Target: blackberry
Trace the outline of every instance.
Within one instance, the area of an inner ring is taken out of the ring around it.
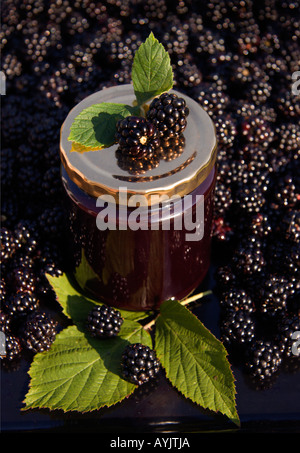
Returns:
[[[159,165],[160,160],[158,155],[154,155],[151,157],[147,157],[136,159],[135,157],[129,156],[122,149],[118,148],[116,151],[116,157],[118,165],[121,169],[126,171],[131,175],[139,175],[144,173],[155,168]],[[159,147],[157,153],[160,149]]]
[[[42,179],[42,174],[41,170],[37,167],[33,166],[24,166],[26,167],[21,167],[18,173],[18,181],[17,185],[18,193],[20,197],[27,197],[29,200],[33,197],[37,197],[42,195],[42,188],[40,184],[40,180]]]
[[[208,82],[204,81],[194,88],[191,94],[191,97],[198,102],[205,111],[215,120],[220,116],[225,114],[229,104],[229,99],[228,95],[221,90],[219,88]]]
[[[157,128],[160,139],[167,139],[176,137],[183,133],[187,125],[187,118],[189,114],[189,108],[187,107],[185,99],[179,97],[173,93],[164,93],[152,100],[147,113],[147,118]]]
[[[226,53],[226,48],[224,39],[218,32],[204,28],[203,32],[198,35],[197,38],[195,51],[196,55],[198,55],[202,58],[206,58],[209,64],[209,57],[214,56],[220,53]]]
[[[290,278],[292,276],[296,276],[300,269],[299,254],[299,249],[298,244],[292,244],[288,243],[281,238],[274,235],[273,240],[268,241],[266,252],[266,257],[270,271],[286,277],[286,278]]]
[[[43,154],[43,156],[45,160],[45,162],[48,168],[53,167],[59,167],[60,166],[60,162],[59,151],[57,144],[48,144]]]
[[[284,357],[290,358],[295,357],[300,358],[299,354],[295,354],[295,352],[299,352],[299,344],[295,343],[298,342],[300,337],[300,320],[299,313],[283,317],[279,324],[278,329],[284,355]]]
[[[111,307],[105,305],[101,305],[93,308],[88,315],[87,320],[87,328],[91,336],[99,338],[110,338],[114,337],[118,334],[123,323],[123,320],[119,311]]]
[[[127,84],[131,83],[131,66],[125,62],[121,62],[121,68],[117,69],[117,71],[116,72],[112,74],[111,79],[112,84],[118,83],[116,84]]]
[[[258,187],[254,182],[249,184],[240,184],[235,193],[235,203],[237,207],[237,210],[241,210],[245,214],[249,214],[251,215],[260,212],[264,205],[266,201],[265,195],[264,194],[260,187]]]
[[[34,353],[41,352],[49,349],[55,338],[57,331],[57,322],[51,317],[45,313],[41,312],[34,312],[27,317],[20,330],[20,339],[23,346]]]
[[[18,160],[18,165],[20,169],[20,167],[31,166],[39,166],[41,162],[41,154],[37,150],[30,146],[29,147],[27,143],[22,143],[18,148],[17,152]]]
[[[229,209],[232,204],[233,201],[232,196],[231,186],[221,182],[220,180],[217,180],[215,188],[214,205],[214,210],[215,216],[221,216],[225,214]]]
[[[20,341],[18,337],[14,335],[10,334],[9,334],[5,336],[5,355],[3,356],[1,355],[0,357],[5,361],[11,362],[19,358],[21,354],[22,350],[22,346]]]
[[[9,316],[14,317],[14,316],[21,317],[27,316],[29,314],[36,311],[39,305],[39,302],[34,294],[30,292],[20,291],[22,292],[18,292],[10,297],[5,304],[5,309]]]
[[[7,278],[10,287],[14,289],[14,291],[27,292],[34,292],[36,283],[36,277],[33,269],[29,267],[20,265],[12,269]]]
[[[282,88],[279,92],[277,96],[276,103],[278,107],[278,110],[281,114],[284,120],[289,120],[287,121],[293,120],[299,117],[300,113],[299,100],[299,95],[293,94],[290,88]]]
[[[231,266],[229,265],[223,265],[225,266],[220,266],[217,270],[215,275],[215,279],[217,284],[217,288],[216,288],[218,292],[223,295],[224,292],[229,290],[235,286],[236,282],[236,277]]]
[[[60,167],[58,166],[56,167],[52,167],[47,170],[46,171],[43,177],[42,186],[45,196],[53,201],[53,200],[57,200],[61,199],[62,193],[62,188],[60,174]]]
[[[61,205],[56,205],[54,206],[45,208],[43,212],[39,216],[38,221],[39,225],[39,229],[43,237],[50,241],[52,239],[50,238],[61,239],[64,231],[64,210]]]
[[[213,238],[222,243],[228,242],[233,238],[234,234],[234,232],[230,224],[226,221],[222,215],[220,216],[215,216],[213,217],[212,228],[212,234]]]
[[[247,352],[246,364],[246,369],[247,371],[253,379],[257,380],[261,383],[268,384],[270,379],[279,371],[282,361],[282,354],[279,346],[273,341],[266,340],[262,339],[258,339],[252,345]]]
[[[147,346],[138,343],[127,345],[122,355],[121,364],[122,374],[125,380],[127,380],[135,384],[140,385],[148,381],[156,375],[158,374],[160,368],[160,364],[157,358],[154,350]]]
[[[145,15],[148,19],[155,20],[160,20],[165,19],[166,16],[168,12],[168,8],[166,0],[146,0],[143,6],[145,11]]]
[[[6,289],[6,282],[2,275],[1,277],[0,282],[0,301],[3,305],[4,300],[5,302],[7,292]]]
[[[278,148],[289,155],[293,159],[299,159],[300,139],[300,133],[299,129],[296,124],[287,122],[288,123],[283,123],[277,126],[275,131],[278,138]]]
[[[240,137],[244,137],[245,143],[254,143],[266,148],[271,144],[274,139],[274,132],[269,123],[265,120],[259,117],[250,116],[242,119],[239,125],[239,129]]]
[[[5,96],[7,98],[1,107],[1,113],[2,117],[6,121],[2,121],[2,125],[1,129],[3,144],[3,149],[8,148],[11,146],[17,146],[21,143],[27,141],[27,125],[25,120],[24,122],[24,113],[23,109],[26,109],[26,105],[23,106],[22,102],[27,103],[29,102],[26,99],[24,102],[24,97],[17,95]]]
[[[9,229],[5,227],[1,227],[0,244],[1,242],[1,263],[2,263],[8,260],[13,256],[17,249],[18,245],[18,243],[12,231]]]
[[[299,205],[299,201],[300,197],[299,192],[299,185],[297,179],[292,174],[284,173],[283,174],[279,174],[275,184],[274,181],[274,191],[272,195],[275,206],[278,206],[280,208],[293,208]]]
[[[117,122],[116,140],[122,152],[129,156],[135,157],[136,159],[147,158],[151,158],[155,152],[160,143],[158,136],[158,132],[155,126],[144,118],[142,117],[129,116]]]
[[[1,309],[0,314],[0,331],[6,334],[9,334],[11,331],[11,320],[10,316]]]
[[[216,118],[215,125],[216,129],[216,133],[220,147],[225,147],[232,146],[237,136],[237,129],[235,120],[230,116],[226,114],[225,114]]]
[[[265,104],[270,97],[272,92],[272,86],[270,82],[263,79],[259,80],[261,79],[257,80],[252,83],[248,93],[247,92],[247,96],[251,102],[258,106]]]
[[[0,219],[2,227],[8,229],[12,230],[18,221],[20,213],[20,207],[17,193],[10,193],[9,198],[5,197],[1,202],[1,215]],[[3,198],[5,195],[5,190],[3,186],[2,191]]]
[[[252,241],[248,238],[239,244],[233,255],[232,261],[237,274],[245,276],[249,276],[257,274],[263,271],[266,265],[266,259],[265,255],[264,248],[259,240],[255,236]]]
[[[15,159],[13,151],[11,148],[3,148],[5,149],[1,149],[1,158],[0,162],[1,176],[1,184],[2,188],[6,188],[9,189],[12,185],[15,174]]]
[[[236,64],[233,64],[230,69],[231,73],[229,77],[232,94],[235,98],[238,94],[238,98],[241,99],[245,98],[253,83],[258,81],[269,82],[269,77],[268,75],[259,64],[259,63],[253,60],[243,58],[239,58],[236,62]]]
[[[259,309],[261,313],[270,316],[275,316],[279,314],[285,314],[287,307],[287,301],[289,293],[289,283],[286,278],[275,275],[271,275],[264,283],[259,292]]]
[[[29,132],[28,138],[28,142],[30,146],[34,149],[41,151],[49,144],[59,141],[59,136],[60,118],[55,118],[54,113],[52,117],[46,112],[42,114],[37,112],[33,118],[33,125]]]
[[[33,253],[37,247],[37,242],[39,238],[39,234],[37,225],[35,221],[27,220],[20,220],[16,225],[15,230],[14,228],[14,233],[19,245],[19,249],[25,250],[28,255]]]
[[[282,220],[282,224],[278,227],[279,233],[282,233],[284,238],[289,242],[292,243],[299,243],[300,237],[300,213],[299,211],[295,209],[291,209],[284,217]]]
[[[237,311],[242,311],[240,310],[246,311],[249,313],[253,313],[255,310],[255,306],[252,298],[248,295],[244,289],[240,289],[232,288],[223,294],[220,299],[220,303],[222,310],[226,311],[230,310]]]
[[[166,18],[164,22],[164,28],[159,24],[154,27],[154,33],[158,38],[161,43],[162,43],[172,59],[176,59],[179,55],[180,56],[184,55],[187,51],[189,43],[189,39],[187,27],[185,25],[175,14],[169,13]]]
[[[268,55],[274,54],[278,54],[280,50],[280,39],[278,35],[275,32],[271,31],[270,32],[266,31],[261,37],[260,44],[259,42],[259,47],[261,51]]]
[[[245,349],[254,341],[256,333],[256,323],[252,313],[247,310],[227,310],[225,314],[221,317],[220,324],[221,341],[224,343],[225,347],[228,347],[233,350],[242,348]]]
[[[191,89],[199,85],[202,81],[202,74],[200,70],[196,64],[191,61],[186,57],[178,60],[173,66],[174,78],[174,88],[178,87],[179,91],[183,90],[187,92]]]
[[[251,219],[251,223],[249,227],[250,234],[257,236],[258,238],[262,238],[267,237],[272,231],[273,230],[272,225],[270,222],[267,214],[260,212],[256,212]]]
[[[185,138],[183,134],[177,137],[169,138],[171,139],[161,140],[160,146],[157,151],[157,155],[160,159],[168,161],[174,160],[182,154],[185,148]]]
[[[115,60],[120,61],[124,61],[132,63],[135,54],[140,45],[141,45],[142,41],[141,37],[137,34],[133,32],[130,32],[119,40],[111,43],[110,58],[113,62]]]

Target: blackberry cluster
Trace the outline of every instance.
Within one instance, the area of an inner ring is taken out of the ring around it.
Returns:
[[[5,337],[5,354],[4,356],[0,356],[5,362],[11,362],[16,360],[19,359],[22,351],[22,346],[20,341],[19,338],[14,335],[8,333]]]
[[[271,385],[274,379],[274,377],[279,370],[282,362],[282,354],[278,345],[272,341],[261,340],[257,340],[251,347],[247,352],[248,358],[247,356],[246,367],[251,377],[251,378],[256,384],[265,388]]]
[[[110,338],[114,337],[118,334],[123,323],[123,319],[119,311],[111,307],[104,305],[94,307],[88,315],[87,322],[87,328],[91,336],[99,338]]]
[[[158,132],[154,125],[142,117],[129,116],[117,122],[116,140],[122,153],[136,159],[151,158],[160,144]]]
[[[57,322],[49,315],[43,312],[36,311],[28,316],[25,321],[22,325],[20,329],[20,336],[23,347],[30,351],[34,353],[42,352],[48,350],[51,346],[56,336],[57,332]]]
[[[131,344],[126,347],[122,355],[121,362],[122,374],[125,380],[127,380],[137,385],[141,385],[147,382],[158,374],[160,367],[159,361],[156,357],[155,351],[146,346],[139,343],[134,343],[136,344]]]
[[[179,156],[183,150],[185,141],[183,134],[187,124],[187,118],[189,110],[184,99],[172,93],[164,93],[152,101],[147,112],[146,118],[130,116],[117,122],[116,142],[118,143],[118,148],[116,152],[116,156],[119,166],[130,174],[140,174],[157,167],[159,164],[160,160],[171,160]]]
[[[39,302],[34,293],[30,291],[20,291],[10,297],[5,306],[5,310],[8,315],[12,317],[21,316],[25,316],[31,313],[36,311],[39,305]]]
[[[189,109],[186,104],[186,102],[183,98],[179,98],[175,93],[164,93],[153,100],[150,105],[147,114],[147,119],[155,126],[158,131],[158,134],[161,139],[166,140],[181,135],[185,129],[187,124],[187,118],[189,114]]]

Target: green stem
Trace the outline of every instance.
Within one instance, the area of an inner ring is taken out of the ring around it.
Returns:
[[[213,291],[209,290],[208,291],[202,292],[181,301],[179,302],[183,305],[186,305],[198,300],[208,295],[211,295]]]
[[[185,306],[193,302],[203,298],[208,295],[211,295],[213,291],[209,290],[208,291],[202,292],[183,300],[179,301],[181,304]],[[143,327],[146,330],[150,330],[155,323],[157,318],[158,318],[159,314],[157,315],[156,315],[154,319],[153,319]]]

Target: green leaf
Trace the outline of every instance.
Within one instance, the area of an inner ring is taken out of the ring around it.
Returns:
[[[29,372],[31,379],[29,389],[24,401],[25,405],[24,410],[34,408],[62,409],[64,411],[72,411],[87,412],[114,405],[126,398],[135,390],[136,386],[124,380],[120,373],[120,364],[122,352],[128,343],[140,342],[152,347],[151,336],[137,322],[125,320],[118,337],[106,340],[100,340],[92,338],[82,332],[75,326],[71,326],[58,333],[49,351],[36,354],[31,365]]]
[[[239,425],[239,419],[235,405],[235,392],[234,378],[227,357],[227,353],[222,343],[217,339],[213,335],[190,310],[183,306],[178,301],[170,300],[163,303],[160,308],[160,314],[156,320],[155,341],[157,354],[166,372],[166,376],[170,381],[183,395],[204,408],[224,414],[230,418],[233,422]]]
[[[154,36],[152,32],[143,44],[139,48],[135,54],[132,69],[132,80],[135,94],[139,105],[143,104],[154,97],[166,91],[170,90],[173,86],[173,73],[169,54]]]
[[[86,319],[88,313],[95,304],[101,305],[100,301],[96,301],[82,294],[73,279],[69,275],[64,273],[60,276],[54,277],[47,274],[47,278],[55,293],[57,301],[61,305],[64,315],[73,320],[77,325],[81,325]],[[152,314],[149,312],[138,312],[126,310],[119,310],[123,318],[129,320],[141,320]]]
[[[139,115],[140,111],[140,107],[114,103],[98,103],[100,104],[95,104],[83,110],[79,114],[74,120],[71,126],[68,140],[89,148],[92,149],[99,149],[108,147],[115,143],[115,139],[116,125],[117,121],[131,115]]]

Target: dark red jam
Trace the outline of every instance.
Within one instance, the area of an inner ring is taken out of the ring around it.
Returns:
[[[191,193],[191,211],[194,219],[196,214],[197,195],[204,195],[204,230],[202,239],[197,241],[188,239],[187,234],[192,233],[183,226],[181,230],[176,227],[174,214],[170,216],[170,228],[164,230],[160,221],[157,229],[152,229],[149,222],[148,228],[134,230],[130,228],[124,229],[124,225],[133,208],[127,208],[125,215],[120,208],[116,221],[116,229],[99,230],[96,220],[102,208],[96,206],[97,198],[88,194],[78,187],[69,177],[66,171],[62,166],[62,178],[66,194],[66,208],[68,216],[69,230],[67,235],[68,239],[69,256],[74,259],[73,270],[76,281],[88,295],[112,306],[130,310],[156,310],[163,301],[172,298],[183,299],[196,289],[203,280],[208,270],[210,263],[211,231],[213,208],[213,199],[216,171],[214,166],[203,182]],[[161,219],[164,208],[161,206],[157,208]]]

